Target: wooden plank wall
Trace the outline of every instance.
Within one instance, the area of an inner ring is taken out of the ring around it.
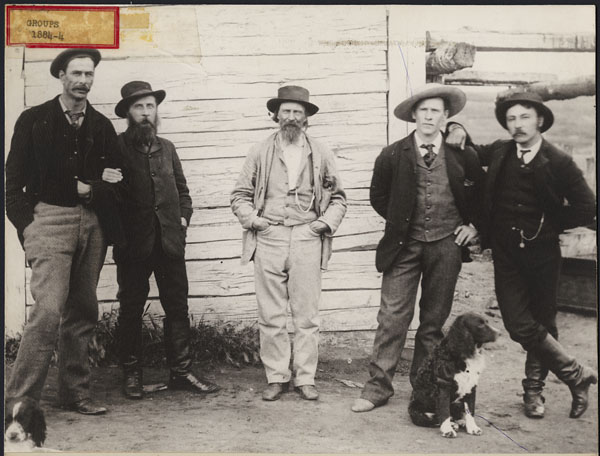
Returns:
[[[283,84],[297,84],[307,87],[321,112],[310,118],[309,134],[321,139],[334,151],[349,201],[348,213],[335,238],[330,270],[323,276],[322,331],[375,329],[381,279],[374,266],[374,248],[381,235],[384,222],[368,204],[368,190],[374,159],[387,141],[387,52],[386,7],[345,6],[241,6],[197,6],[128,8],[122,10],[122,49],[103,52],[89,100],[114,122],[118,131],[124,130],[126,124],[113,113],[123,83],[139,78],[167,91],[167,98],[158,111],[161,117],[159,133],[176,144],[193,198],[194,212],[188,234],[186,256],[190,286],[190,311],[197,318],[254,322],[256,317],[252,266],[240,266],[241,230],[229,207],[229,195],[250,146],[273,132],[276,125],[268,116],[265,104]],[[27,49],[25,59],[26,106],[37,105],[60,91],[60,85],[48,73],[49,64],[56,52]],[[98,294],[103,311],[116,307],[116,272],[110,253],[100,279]],[[161,313],[154,282],[151,288],[151,312]]]

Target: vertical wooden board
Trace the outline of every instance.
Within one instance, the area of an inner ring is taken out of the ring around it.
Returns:
[[[414,129],[414,124],[402,121],[394,116],[393,112],[396,106],[405,99],[411,96],[416,89],[425,84],[425,63],[426,59],[425,44],[425,30],[431,6],[399,5],[389,6],[389,20],[388,74],[389,80],[388,115],[388,140],[390,144],[404,137]]]
[[[21,332],[26,319],[25,304],[26,300],[25,277],[25,259],[23,250],[18,239],[16,230],[5,215],[4,248],[4,307],[5,331],[7,335],[14,335]],[[4,74],[5,85],[4,90],[4,113],[5,117],[4,128],[5,135],[4,139],[5,163],[10,147],[10,143],[16,120],[23,110],[24,106],[24,81],[22,77],[23,53],[25,48],[19,47],[5,47]]]

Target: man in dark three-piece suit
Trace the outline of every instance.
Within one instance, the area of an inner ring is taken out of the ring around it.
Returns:
[[[476,149],[482,165],[488,167],[484,198],[482,246],[492,248],[496,295],[505,326],[511,337],[526,350],[525,377],[522,382],[525,415],[531,418],[542,418],[545,413],[542,392],[549,369],[568,386],[572,394],[571,418],[578,418],[587,410],[589,385],[597,382],[597,373],[576,361],[558,341],[558,332],[556,323],[558,282],[561,262],[559,234],[566,229],[593,223],[596,212],[595,197],[572,158],[544,139],[541,135],[553,125],[554,117],[539,95],[529,92],[516,92],[496,102],[496,119],[512,136],[513,140],[500,140],[488,145],[474,145],[460,124],[448,124],[449,140],[456,144],[464,143]]]
[[[405,138],[383,149],[375,162],[370,191],[370,201],[376,212],[386,219],[385,233],[376,250],[376,269],[383,273],[380,308],[372,358],[369,369],[370,377],[361,394],[352,407],[354,412],[364,412],[386,403],[393,394],[392,379],[404,345],[409,325],[413,317],[418,284],[421,280],[420,323],[416,336],[414,356],[410,374],[411,384],[423,360],[443,338],[442,328],[450,313],[456,283],[462,262],[462,251],[477,235],[476,229],[480,190],[485,175],[472,149],[462,150],[447,146],[441,132],[447,118],[456,114],[465,106],[466,98],[460,89],[430,83],[395,108],[394,114],[403,121],[416,122],[416,131]]]

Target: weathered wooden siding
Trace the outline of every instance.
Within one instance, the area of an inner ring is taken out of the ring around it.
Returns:
[[[415,126],[394,118],[392,109],[425,81],[426,31],[431,32],[431,41],[454,38],[452,34],[465,25],[515,36],[515,29],[527,30],[537,42],[556,30],[587,36],[594,33],[592,7],[555,7],[545,10],[543,21],[518,25],[539,12],[539,6],[500,7],[423,5],[365,6],[289,6],[207,5],[131,7],[121,9],[121,49],[104,51],[89,98],[94,106],[113,120],[118,131],[123,131],[126,123],[114,115],[114,104],[120,99],[119,88],[132,79],[142,79],[167,91],[167,98],[160,108],[160,134],[176,144],[189,183],[195,210],[188,233],[187,259],[190,284],[190,308],[195,318],[253,322],[257,318],[251,266],[240,267],[241,229],[229,208],[229,194],[250,146],[276,130],[264,106],[282,84],[299,84],[307,87],[321,112],[310,118],[310,133],[333,148],[349,200],[348,213],[334,240],[334,252],[329,271],[323,276],[322,330],[375,329],[381,276],[374,269],[374,248],[382,234],[383,220],[373,212],[368,201],[368,188],[374,159],[382,147],[408,134]],[[533,52],[510,45],[510,53],[490,45],[477,53],[473,70],[494,72],[513,71],[555,73],[560,79],[596,71],[592,52],[550,52],[546,43]],[[557,120],[547,139],[572,149],[580,166],[589,169],[588,179],[595,183],[594,97],[550,103]],[[23,62],[24,92],[12,93],[28,107],[42,102],[61,91],[61,84],[49,76],[48,67],[57,50],[26,49]],[[493,99],[503,86],[488,87],[464,87],[469,101],[466,108],[456,119],[466,124],[473,136],[483,142],[507,135],[493,118]],[[98,288],[102,311],[117,307],[115,270],[110,251]],[[154,282],[150,292],[151,312],[161,313]],[[21,268],[23,256],[13,257],[10,264]],[[33,304],[29,291],[18,296]],[[589,39],[579,51],[589,51]],[[7,127],[7,135],[11,135],[13,121]],[[468,38],[477,32],[462,31]]]
[[[158,111],[162,120],[158,133],[174,142],[182,161],[195,209],[188,233],[186,256],[190,286],[190,309],[195,318],[247,321],[256,320],[252,266],[242,267],[239,262],[242,230],[229,207],[229,195],[250,146],[275,131],[276,125],[268,116],[265,104],[283,84],[297,84],[307,87],[321,111],[310,119],[309,133],[325,142],[336,153],[338,166],[349,197],[348,214],[336,236],[330,270],[323,276],[322,330],[373,329],[379,300],[380,275],[374,269],[374,248],[382,232],[383,222],[368,205],[368,189],[374,158],[387,141],[386,7],[246,6],[233,7],[211,6],[185,7],[128,8],[122,11],[123,24],[130,27],[119,51],[103,51],[103,60],[98,67],[89,101],[112,120],[119,132],[125,129],[125,121],[116,117],[113,112],[122,85],[129,80],[144,79],[167,91],[167,98]],[[55,52],[27,49],[24,68],[27,106],[38,104],[61,90],[58,83],[49,80],[48,65]],[[116,269],[109,252],[97,292],[104,311],[116,307]],[[156,284],[152,281],[150,296],[152,312],[160,312]],[[131,34],[151,40],[147,46],[132,43]],[[33,302],[28,292],[28,305]]]

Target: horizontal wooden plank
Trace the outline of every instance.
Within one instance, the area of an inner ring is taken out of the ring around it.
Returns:
[[[262,141],[277,130],[276,124],[272,122],[265,125],[264,129],[257,130],[197,133],[190,132],[169,134],[159,134],[174,143],[182,160],[197,159],[206,159],[230,157],[245,157],[253,145]],[[382,122],[377,122],[365,124],[354,124],[350,121],[341,124],[308,126],[308,134],[323,143],[338,155],[342,152],[372,151],[375,157],[385,145],[386,124]]]
[[[386,8],[382,5],[285,5],[254,6],[244,5],[233,7],[215,5],[205,6],[198,10],[198,32],[201,37],[203,55],[239,55],[243,53],[270,54],[341,52],[353,53],[362,52],[372,52],[386,47]]]
[[[358,330],[374,330],[377,326],[376,316],[379,308],[380,291],[376,290],[367,290],[365,291],[326,291],[322,293],[319,313],[321,322],[320,327],[320,332]],[[192,324],[201,321],[215,323],[229,322],[234,324],[257,325],[257,305],[255,296],[241,296],[234,300],[226,298],[191,298],[188,303]],[[164,312],[156,298],[148,301],[145,319],[148,323],[151,319],[160,325]],[[100,315],[118,310],[119,306],[117,302],[100,303]],[[288,311],[288,331],[293,333],[293,324],[291,315]]]
[[[228,296],[233,297],[254,294],[253,264],[241,266],[239,258],[210,261],[188,261],[187,268],[190,297],[219,296]],[[380,274],[375,270],[374,261],[374,251],[358,251],[354,252],[336,252],[332,255],[329,270],[323,274],[323,290],[378,289],[380,285]],[[100,301],[111,301],[116,299],[117,288],[116,279],[116,265],[107,263],[103,268],[99,282],[97,294]],[[155,299],[158,295],[156,285],[153,278],[151,284],[150,297]],[[33,299],[28,286],[27,302],[32,305]],[[30,279],[30,269],[27,269],[27,284]],[[351,282],[347,277],[352,277]]]
[[[442,75],[442,80],[444,84],[466,85],[500,85],[527,84],[540,81],[550,81],[558,79],[555,74],[545,73],[529,73],[507,72],[499,72],[479,71],[463,69],[447,75]]]
[[[555,52],[559,51],[574,52],[595,52],[595,34],[568,33],[570,34],[548,33],[509,32],[503,31],[477,31],[464,28],[454,31],[426,31],[426,51],[434,50],[443,43],[452,42],[464,42],[475,45],[478,51],[546,51]]]
[[[166,101],[159,106],[160,125],[159,130],[160,134],[170,134],[191,132],[195,134],[270,129],[277,126],[269,117],[266,105],[268,98],[241,98],[243,99]],[[326,95],[312,97],[311,101],[320,107],[318,114],[309,118],[309,125],[314,126],[336,125],[341,128],[387,122],[386,93],[366,93],[364,94],[348,94]],[[116,116],[114,112],[115,102],[103,104],[95,104],[94,107],[112,120],[118,132],[126,130],[126,120]]]
[[[202,215],[198,215],[198,211],[195,212],[187,232],[186,260],[190,261],[195,260],[217,260],[239,258],[242,250],[242,229],[237,220],[228,208],[220,208],[211,210],[204,210]],[[334,252],[366,250],[373,250],[382,236],[384,221],[370,206],[360,205],[350,205],[343,221],[334,237],[333,246]],[[112,249],[110,246],[106,259],[106,264],[113,264]],[[196,222],[202,217],[201,223]]]
[[[122,58],[137,60],[151,58],[163,61],[181,61],[194,62],[208,56],[270,55],[314,53],[369,53],[386,47],[386,6],[346,5],[170,5],[153,6],[147,5],[142,7],[135,6],[121,7],[120,12],[121,33],[119,50],[102,50],[103,60]],[[58,52],[54,49],[27,49],[27,61],[51,61]]]
[[[199,63],[164,62],[148,60],[141,62],[125,60],[101,62],[96,69],[94,84],[89,96],[91,103],[116,103],[120,98],[119,88],[128,81],[141,79],[148,80],[154,87],[166,90],[170,101],[258,98],[267,99],[274,96],[279,86],[287,84],[296,84],[304,86],[314,95],[349,93],[385,92],[387,88],[385,51],[368,53],[346,54],[314,54],[270,56],[206,57]],[[50,95],[61,91],[60,81],[50,78],[48,62],[27,62],[24,68],[26,83],[26,105],[31,106],[44,102]]]
[[[243,163],[244,158],[232,158],[228,159],[219,159],[182,162],[191,197],[196,207],[213,207],[229,205],[229,195],[233,189]],[[341,154],[339,153],[336,161],[342,183],[346,188],[364,187],[369,186],[372,174],[372,168],[376,154],[373,149],[365,151],[353,151]]]
[[[595,84],[596,78],[594,74],[565,80],[537,82],[521,87],[509,89],[498,94],[498,99],[503,99],[508,97],[518,91],[524,90],[538,94],[544,101],[553,100],[563,100],[576,98],[580,96],[594,96],[596,92]]]

